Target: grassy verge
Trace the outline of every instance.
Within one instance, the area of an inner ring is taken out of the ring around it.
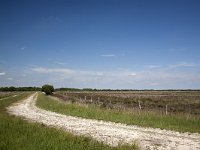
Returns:
[[[0,149],[19,150],[29,150],[44,149],[53,150],[57,149],[78,150],[122,150],[135,149],[135,146],[126,146],[126,145],[115,148],[113,148],[85,137],[75,136],[69,133],[64,132],[53,128],[49,128],[41,124],[33,123],[29,123],[26,121],[20,118],[8,115],[6,112],[6,107],[10,105],[12,103],[18,101],[27,97],[31,93],[25,93],[17,96],[13,98],[12,96],[11,98],[4,100],[0,101]]]
[[[172,115],[163,115],[154,113],[144,112],[120,112],[118,111],[101,109],[97,107],[93,106],[89,106],[87,107],[75,104],[68,104],[54,100],[53,100],[45,95],[41,94],[39,94],[37,104],[37,106],[44,109],[49,110],[63,114],[82,117],[86,118],[97,119],[116,122],[124,123],[128,124],[137,125],[145,127],[149,127],[165,129],[183,132],[195,132],[200,133],[200,117],[194,117],[186,118],[186,116],[180,114]]]

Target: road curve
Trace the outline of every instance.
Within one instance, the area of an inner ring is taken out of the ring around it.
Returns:
[[[145,128],[136,126],[117,123],[111,122],[100,121],[89,119],[85,119],[77,117],[68,116],[44,110],[37,107],[35,105],[37,98],[37,92],[26,99],[18,103],[16,103],[8,107],[7,110],[10,114],[22,117],[28,120],[44,124],[48,126],[59,128],[72,133],[76,135],[82,135],[87,136],[109,145],[114,146],[121,144],[129,143],[132,144],[136,143],[141,149],[145,149],[170,150],[200,150],[200,134],[196,133],[181,133],[172,131],[160,130],[162,129]]]

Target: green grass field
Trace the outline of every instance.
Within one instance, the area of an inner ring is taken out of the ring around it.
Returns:
[[[6,111],[6,107],[10,105],[14,102],[21,100],[27,97],[31,93],[24,93],[14,97],[4,100],[0,101],[0,150],[35,150],[39,149],[50,150],[61,150],[65,149],[70,150],[130,150],[137,149],[135,145],[131,146],[127,145],[121,146],[114,148],[103,144],[89,138],[79,136],[75,136],[69,133],[54,128],[50,128],[45,126],[41,124],[33,123],[28,122],[20,118],[14,116],[10,116]],[[40,99],[46,100],[48,97],[40,95]]]
[[[37,104],[38,107],[63,114],[82,117],[87,118],[103,120],[117,122],[128,124],[137,125],[145,127],[149,127],[158,128],[177,131],[184,132],[195,132],[200,133],[200,119],[198,116],[194,117],[186,118],[186,116],[181,114],[169,115],[158,114],[154,112],[144,112],[140,111],[130,112],[121,112],[113,110],[108,110],[99,108],[92,105],[87,105],[87,107],[83,105],[73,104],[68,104],[60,101],[54,100],[51,98],[43,94],[39,94]]]

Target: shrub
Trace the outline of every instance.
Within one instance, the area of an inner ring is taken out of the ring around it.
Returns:
[[[51,85],[46,84],[42,86],[42,91],[46,93],[46,95],[51,95],[52,93],[53,91],[54,93],[54,87]]]

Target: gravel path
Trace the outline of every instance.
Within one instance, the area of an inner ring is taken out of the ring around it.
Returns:
[[[136,126],[110,122],[100,121],[89,119],[85,119],[77,117],[68,116],[48,111],[39,108],[35,106],[36,101],[37,97],[37,92],[28,98],[23,101],[14,104],[7,108],[8,112],[11,114],[25,118],[25,119],[37,122],[50,126],[57,127],[77,135],[82,135],[91,137],[99,141],[112,146],[116,146],[120,144],[129,143],[131,144],[136,143],[142,149],[150,149],[155,150],[153,149],[164,150],[200,150],[200,134],[194,133],[193,134],[189,133],[182,133],[150,128],[145,128]]]

